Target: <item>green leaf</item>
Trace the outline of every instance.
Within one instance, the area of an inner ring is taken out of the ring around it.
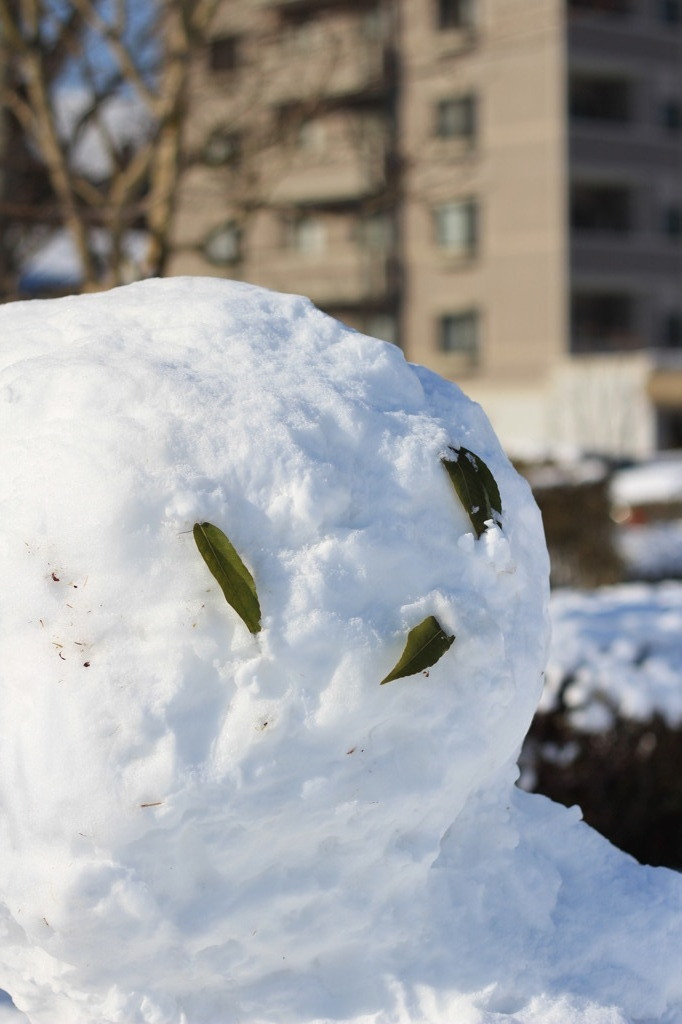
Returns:
[[[194,538],[198,548],[209,569],[219,584],[227,601],[241,618],[252,633],[258,633],[261,628],[261,611],[253,578],[228,538],[219,528],[209,523],[195,524],[193,530]]]
[[[453,458],[445,458],[441,460],[471,521],[477,536],[480,537],[486,528],[486,521],[492,520],[499,523],[502,515],[502,505],[498,486],[489,468],[477,455],[462,446],[457,450],[451,447]]]
[[[404,650],[399,660],[392,671],[381,681],[381,685],[399,678],[415,674],[434,665],[450,647],[455,639],[455,635],[447,636],[434,616],[430,616],[409,632]]]

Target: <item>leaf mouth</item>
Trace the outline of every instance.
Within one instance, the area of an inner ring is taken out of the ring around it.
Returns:
[[[223,531],[211,523],[195,523],[193,530],[193,535],[198,549],[209,569],[221,588],[226,600],[240,617],[250,631],[255,634],[261,630],[261,610],[253,577],[230,541]]]
[[[446,634],[435,616],[429,616],[418,625],[409,631],[404,650],[399,660],[389,674],[381,681],[381,686],[396,679],[416,674],[425,670],[437,663],[450,647],[455,640],[455,636]]]

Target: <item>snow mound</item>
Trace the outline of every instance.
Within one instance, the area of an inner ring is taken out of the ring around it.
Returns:
[[[0,606],[0,983],[34,1024],[308,1024],[312,1022],[471,1024],[500,1021],[601,1024],[682,1019],[682,881],[669,871],[642,869],[582,825],[577,814],[514,790],[516,756],[540,694],[546,647],[547,562],[539,517],[527,486],[507,462],[482,411],[450,383],[405,362],[398,349],[349,330],[298,298],[213,279],[150,281],[101,295],[4,306],[0,355],[2,442],[0,565],[6,595]],[[197,549],[192,526],[206,521],[222,529],[254,578],[263,628],[253,635],[228,603]],[[479,536],[440,461],[461,445],[485,462],[499,487],[504,514]],[[432,666],[381,686],[399,660],[411,629],[433,616],[453,643]]]

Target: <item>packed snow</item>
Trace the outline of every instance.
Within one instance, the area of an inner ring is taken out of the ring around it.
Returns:
[[[668,870],[641,867],[584,825],[577,812],[515,789],[517,754],[540,696],[547,644],[548,565],[539,516],[529,489],[505,458],[481,409],[452,384],[406,362],[398,349],[354,332],[319,312],[306,300],[227,282],[189,278],[137,284],[104,294],[2,307],[1,386],[0,565],[6,593],[0,609],[0,984],[33,1024],[567,1024],[678,1024],[682,1018],[682,878]],[[205,521],[221,527],[253,577],[262,612],[262,631],[251,635],[199,555],[192,527]],[[503,512],[479,537],[440,460],[462,446],[484,461],[499,487]],[[432,615],[454,642],[432,666],[382,686],[414,627]]]

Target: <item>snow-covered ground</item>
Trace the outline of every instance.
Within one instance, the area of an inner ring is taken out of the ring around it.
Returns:
[[[662,454],[656,459],[618,471],[613,478],[611,486],[611,495],[615,505],[622,508],[626,506],[637,507],[645,504],[682,502],[682,459],[677,451],[666,454]]]
[[[0,572],[6,588],[0,611],[0,982],[34,1024],[501,1024],[678,1024],[682,1019],[682,878],[671,871],[641,867],[582,824],[577,813],[516,789],[516,756],[540,695],[547,643],[547,562],[538,514],[527,486],[506,460],[482,411],[451,384],[406,363],[397,348],[362,336],[324,316],[305,300],[217,280],[180,279],[134,285],[108,294],[5,306],[1,311]],[[195,524],[217,525],[232,541],[217,579],[200,554]],[[382,685],[413,639],[415,627],[432,631],[405,675]],[[481,527],[480,505],[491,505],[487,528]]]
[[[645,721],[658,714],[673,728],[682,723],[682,583],[665,582],[658,584],[628,584],[602,588],[592,592],[556,591],[551,600],[552,639],[545,687],[540,705],[541,710],[548,711],[556,707],[559,692],[565,687],[565,701],[572,708],[571,721],[578,730],[600,731],[611,727],[616,712],[620,717]]]
[[[658,580],[670,577],[682,578],[682,460],[679,452],[670,452],[650,461],[616,472],[611,483],[611,498],[617,518],[622,524],[615,534],[616,543],[629,578]]]
[[[646,580],[663,580],[667,578],[682,579],[682,520],[677,519],[669,521],[661,521],[632,525],[623,525],[615,533],[616,547],[623,561],[628,578]]]

